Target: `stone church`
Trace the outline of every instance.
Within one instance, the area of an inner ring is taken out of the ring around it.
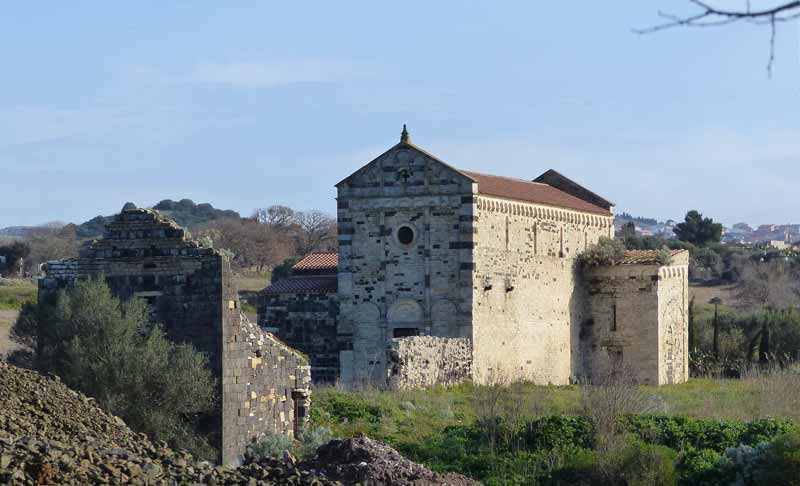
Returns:
[[[259,324],[309,356],[315,382],[337,381],[345,385],[368,383],[400,387],[450,384],[465,380],[487,382],[498,376],[559,385],[600,376],[624,365],[640,383],[654,385],[683,382],[688,378],[687,251],[674,251],[666,266],[656,251],[628,252],[620,265],[582,269],[576,256],[603,237],[614,237],[613,203],[551,169],[531,181],[459,170],[413,144],[404,126],[400,142],[337,184],[338,253],[312,254],[295,266],[292,276],[263,290],[259,304]]]

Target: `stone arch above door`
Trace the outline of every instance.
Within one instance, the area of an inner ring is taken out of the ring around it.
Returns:
[[[396,302],[390,307],[387,313],[387,322],[393,327],[409,327],[413,326],[417,327],[421,326],[424,320],[424,313],[422,308],[415,300],[405,299]]]
[[[376,323],[380,321],[381,314],[380,310],[376,304],[368,302],[365,302],[358,305],[354,310],[352,315],[354,324],[357,326],[364,323]]]

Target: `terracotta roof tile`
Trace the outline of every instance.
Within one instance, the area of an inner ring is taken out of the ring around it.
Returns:
[[[313,252],[307,255],[292,267],[292,272],[305,272],[312,271],[316,272],[323,271],[329,271],[334,274],[337,270],[338,264],[338,252]]]
[[[478,183],[478,192],[481,194],[566,208],[579,211],[607,215],[611,214],[609,210],[590,203],[546,184],[523,180],[466,171],[460,171]]]
[[[651,265],[658,264],[658,256],[659,250],[630,250],[626,252],[621,264],[634,265]],[[673,257],[685,251],[681,249],[674,250],[671,250],[670,254]]]
[[[297,276],[287,278],[279,281],[267,287],[263,292],[267,294],[300,293],[335,293],[337,290],[337,276]]]

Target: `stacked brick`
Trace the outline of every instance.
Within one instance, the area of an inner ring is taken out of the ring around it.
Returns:
[[[76,279],[103,277],[114,294],[121,299],[140,298],[147,300],[154,321],[162,324],[169,338],[178,342],[187,342],[208,355],[212,371],[220,380],[221,413],[214,427],[222,432],[219,447],[223,463],[236,463],[245,451],[246,444],[267,433],[294,434],[296,416],[294,395],[301,397],[297,404],[307,406],[308,366],[304,358],[243,318],[228,259],[215,249],[201,247],[197,242],[187,239],[183,229],[153,209],[127,209],[107,226],[103,239],[90,242],[82,249],[77,259],[49,262],[39,284],[42,295],[72,285]],[[256,393],[255,403],[248,397]],[[255,407],[245,411],[252,402]]]
[[[422,388],[440,385],[445,386],[456,385],[472,379],[472,351],[471,340],[467,338],[450,338],[427,336],[413,336],[404,338],[393,339],[387,352],[388,372],[387,382],[390,389],[401,389]]]

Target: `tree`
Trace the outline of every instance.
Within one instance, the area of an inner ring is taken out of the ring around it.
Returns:
[[[797,274],[786,261],[778,259],[764,262],[750,260],[741,267],[738,284],[736,288],[736,297],[741,306],[749,308],[767,307],[775,309],[782,309],[800,304],[800,280]]]
[[[703,218],[702,214],[695,210],[690,210],[685,217],[685,221],[676,225],[673,230],[679,240],[687,242],[697,246],[702,246],[720,241],[722,232],[722,225],[714,222],[711,218]]]
[[[26,306],[12,332],[15,339],[34,346],[36,350],[35,363],[41,371],[57,374],[69,386],[95,398],[104,409],[123,418],[132,429],[146,433],[155,439],[168,441],[175,447],[186,448],[203,457],[214,459],[215,453],[208,443],[195,435],[194,430],[200,418],[214,409],[216,384],[211,374],[206,356],[195,351],[191,345],[173,343],[166,339],[159,326],[149,322],[147,304],[137,299],[123,302],[114,297],[103,279],[79,281],[74,288]]]
[[[0,268],[0,275],[5,276],[11,275],[17,273],[20,267],[20,260],[24,261],[31,254],[31,248],[28,243],[20,241],[15,241],[12,243],[4,246],[0,246],[0,256],[4,256],[6,262],[4,267]]]
[[[764,8],[753,10],[748,0],[745,9],[726,9],[715,7],[704,1],[696,0],[687,0],[700,9],[694,15],[677,15],[659,11],[658,15],[666,20],[666,22],[642,29],[634,29],[634,33],[645,34],[677,27],[706,27],[726,25],[737,22],[746,22],[758,25],[769,25],[770,29],[769,50],[769,57],[767,65],[767,71],[770,76],[774,60],[774,51],[776,32],[776,24],[800,18],[800,1],[794,1],[784,2]]]
[[[268,225],[278,229],[288,230],[294,223],[295,219],[295,211],[289,207],[278,205],[274,205],[267,208],[259,208],[254,211],[253,218],[257,220],[260,223]]]
[[[336,223],[335,219],[320,211],[314,210],[306,212],[300,212],[296,213],[295,218],[298,228],[296,235],[297,249],[298,254],[303,255],[313,251],[332,249],[335,245],[336,237]]]

